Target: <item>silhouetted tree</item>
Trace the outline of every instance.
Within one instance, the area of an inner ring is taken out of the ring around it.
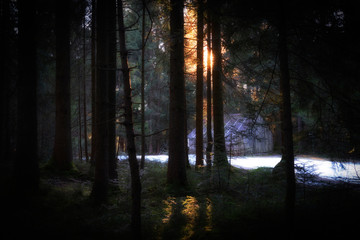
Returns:
[[[294,214],[296,185],[295,178],[294,162],[293,139],[293,134],[291,105],[290,84],[290,76],[288,62],[287,37],[287,12],[284,1],[280,0],[279,3],[279,20],[278,24],[279,38],[279,49],[280,71],[280,100],[281,104],[280,109],[282,142],[282,161],[284,162],[286,177],[286,199],[285,199],[287,218],[287,224],[289,224],[289,228],[293,227],[292,225]]]
[[[170,98],[169,121],[169,155],[167,177],[168,184],[183,185],[187,185],[186,170],[186,161],[185,128],[186,115],[185,100],[184,60],[184,21],[183,10],[184,4],[183,0],[171,0],[170,3],[170,77]]]
[[[128,64],[128,51],[126,47],[125,31],[123,11],[123,5],[122,0],[117,0],[118,16],[119,38],[120,51],[121,63],[123,78],[124,100],[125,119],[124,123],[126,131],[127,143],[127,150],[129,163],[130,167],[131,177],[132,210],[131,217],[131,225],[134,239],[141,239],[141,185],[139,171],[139,165],[136,157],[136,153],[135,136],[133,126],[133,121],[132,98],[131,91],[130,70]]]
[[[223,99],[223,92],[222,69],[221,39],[221,32],[220,19],[219,12],[221,8],[221,3],[217,1],[212,0],[208,3],[210,3],[210,7],[212,23],[212,39],[213,61],[213,106],[214,128],[214,163],[215,171],[214,175],[216,183],[220,188],[225,186],[227,173],[228,164],[225,144],[224,129]]]
[[[86,162],[89,162],[88,145],[88,131],[87,116],[87,112],[86,85],[86,38],[86,9],[84,9],[83,24],[83,83],[83,109],[84,129],[84,146],[85,156]]]
[[[14,164],[14,177],[16,189],[19,193],[31,194],[37,192],[39,185],[39,175],[37,147],[37,86],[37,69],[36,58],[37,44],[36,35],[37,31],[36,22],[36,6],[35,1],[23,0],[19,0],[18,3],[19,16],[18,21],[18,29],[19,33],[18,50],[19,55],[18,62],[19,73],[17,85],[17,98],[18,102],[17,117],[17,135],[16,158]]]
[[[53,167],[62,171],[72,169],[72,152],[71,129],[71,120],[70,97],[70,21],[69,16],[70,0],[56,0],[55,32],[56,38],[56,90],[55,94],[56,106],[55,133],[55,141],[53,157]]]
[[[203,4],[203,0],[198,0],[197,21],[197,57],[196,64],[197,62],[196,77],[196,166],[203,166],[203,107],[203,37],[203,21],[203,13],[204,9]]]
[[[142,10],[142,27],[141,34],[142,38],[141,59],[141,161],[140,168],[144,170],[145,158],[145,43],[146,45],[145,36],[145,15],[146,5],[145,0],[142,0],[142,5],[143,3]]]
[[[9,162],[10,154],[10,136],[9,123],[10,119],[9,114],[10,104],[10,100],[9,92],[10,94],[11,74],[11,58],[11,29],[12,27],[10,17],[10,0],[2,0],[0,3],[0,18],[1,16],[0,23],[1,38],[2,44],[1,43],[0,70],[1,77],[0,88],[0,106],[1,110],[0,127],[0,136],[1,140],[0,145],[0,152],[1,164],[6,164]]]
[[[206,113],[207,119],[207,139],[206,156],[206,160],[207,168],[210,169],[211,167],[211,155],[213,148],[212,126],[212,78],[211,53],[212,55],[211,46],[211,16],[209,13],[209,9],[207,9],[207,52],[207,73],[206,77],[207,85],[207,115]]]
[[[112,179],[118,179],[117,168],[116,143],[116,128],[115,124],[116,116],[116,57],[116,2],[115,0],[111,2],[111,6],[115,9],[112,9],[108,14],[108,24],[109,30],[107,34],[109,35],[107,52],[108,56],[108,68],[107,72],[108,76],[107,85],[107,103],[108,117],[107,124],[109,129],[108,144],[109,178]]]
[[[92,192],[92,196],[97,203],[101,203],[107,201],[108,195],[109,166],[110,148],[110,141],[109,112],[109,86],[110,78],[114,77],[115,65],[113,57],[114,51],[114,38],[116,18],[116,4],[115,0],[107,0],[105,1],[98,1],[96,5],[96,34],[97,38],[96,47],[96,65],[97,67],[95,103],[95,139],[95,177]]]
[[[91,0],[92,11],[91,18],[91,109],[92,115],[91,113],[92,118],[91,121],[92,125],[91,126],[91,136],[92,134],[91,143],[91,153],[90,158],[91,168],[92,170],[95,165],[95,154],[96,148],[95,150],[96,133],[95,129],[96,121],[95,116],[96,118],[95,110],[96,112],[96,57],[96,0]]]

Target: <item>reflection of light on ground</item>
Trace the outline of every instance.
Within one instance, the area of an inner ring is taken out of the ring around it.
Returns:
[[[206,219],[207,225],[205,227],[205,231],[211,231],[212,229],[212,203],[210,199],[208,197],[206,200]]]
[[[189,239],[193,236],[194,232],[194,229],[197,217],[199,216],[199,207],[198,202],[196,198],[191,196],[187,196],[185,200],[182,202],[183,206],[182,215],[186,216],[187,222],[186,220],[186,225],[184,228],[184,235],[181,240]]]
[[[175,197],[170,197],[170,196],[165,200],[163,201],[165,205],[164,212],[165,210],[165,216],[162,220],[163,223],[168,223],[170,221],[173,211],[173,205],[176,205]]]
[[[195,227],[199,219],[200,211],[200,206],[198,201],[195,197],[191,196],[186,196],[186,198],[182,197],[178,198],[173,197],[169,197],[163,201],[164,205],[164,217],[161,221],[165,224],[169,224],[170,228],[173,220],[180,216],[185,217],[185,221],[184,225],[181,229],[181,233],[182,235],[181,239],[184,240],[191,239],[195,232]],[[212,227],[212,207],[210,199],[206,199],[206,206],[207,226],[204,228],[208,230],[206,231],[211,231]],[[181,202],[178,206],[177,204]],[[179,211],[181,206],[181,211]]]

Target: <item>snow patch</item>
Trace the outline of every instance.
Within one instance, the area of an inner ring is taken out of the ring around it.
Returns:
[[[360,181],[360,163],[348,162],[335,162],[325,158],[305,157],[295,157],[295,165],[303,167],[309,171],[309,173],[318,175],[319,177],[324,178],[335,180],[341,179],[344,180],[355,180]],[[281,159],[281,155],[277,155],[273,156],[255,156],[229,157],[228,159],[232,166],[239,168],[250,169],[254,169],[262,167],[274,168],[278,162],[279,163]],[[168,155],[146,155],[145,159],[148,161],[155,161],[163,163],[167,163],[168,159]],[[196,160],[195,154],[189,154],[189,160],[190,164],[194,165]],[[123,155],[119,156],[120,161],[127,159],[127,155]],[[140,159],[140,156],[137,157]]]

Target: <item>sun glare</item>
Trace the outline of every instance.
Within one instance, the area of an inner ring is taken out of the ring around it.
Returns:
[[[204,71],[207,71],[208,69],[208,56],[209,58],[208,54],[209,52],[208,50],[208,46],[205,46],[203,51],[204,61]],[[213,55],[211,50],[210,52],[210,65],[211,69],[213,65]]]
[[[196,65],[197,53],[196,55],[197,39],[197,31],[196,27],[197,17],[196,12],[191,8],[185,8],[184,15],[185,22],[184,26],[185,34],[184,39],[185,37],[185,64],[186,72],[190,74],[195,74],[197,69]],[[208,68],[208,47],[204,38],[203,41],[204,45],[203,52],[203,65],[204,69],[203,70],[205,76]],[[210,66],[214,65],[213,64],[213,56],[211,52],[210,57]],[[204,35],[206,35],[205,33],[204,31]]]

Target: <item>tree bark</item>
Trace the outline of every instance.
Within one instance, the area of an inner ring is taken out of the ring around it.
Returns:
[[[70,0],[56,0],[56,20],[55,24],[56,46],[56,110],[55,141],[53,159],[53,163],[55,168],[62,171],[70,170],[72,167],[72,151],[71,128],[70,90],[70,21],[69,16]]]
[[[212,164],[211,159],[211,155],[213,148],[212,126],[212,76],[211,71],[212,73],[211,58],[212,51],[211,48],[211,18],[210,14],[208,14],[207,25],[207,43],[208,47],[207,52],[208,50],[207,61],[207,139],[206,156],[206,160],[207,168],[210,169]]]
[[[82,160],[82,128],[81,105],[81,89],[82,77],[80,75],[80,64],[78,64],[79,68],[78,73],[78,108],[78,114],[79,134],[78,138],[79,146],[79,159]]]
[[[144,170],[145,158],[145,12],[146,8],[145,4],[145,0],[142,0],[143,5],[142,14],[142,41],[141,62],[141,161],[140,168]]]
[[[89,162],[88,145],[88,139],[87,112],[86,90],[86,15],[85,17],[86,14],[84,10],[83,27],[83,108],[84,128],[84,147],[86,162]]]
[[[185,95],[184,64],[184,30],[183,7],[183,0],[171,0],[170,3],[171,7],[170,18],[170,89],[169,124],[169,155],[167,175],[167,183],[177,185],[183,186],[187,184],[186,173],[186,158],[185,131],[185,127],[184,123],[186,120]]]
[[[23,0],[18,0],[19,18],[19,76],[17,84],[18,90],[17,95],[18,99],[17,126],[17,137],[16,156],[14,164],[14,180],[16,189],[18,193],[27,195],[37,193],[39,185],[39,173],[37,147],[37,75],[36,52],[37,41],[36,40],[36,16],[35,1]]]
[[[221,188],[227,184],[226,180],[228,164],[225,144],[224,129],[223,99],[222,67],[221,42],[221,31],[219,14],[218,12],[221,7],[220,3],[214,0],[211,1],[212,32],[212,36],[213,62],[213,104],[214,126],[214,167],[216,167],[216,172],[214,175],[215,179],[215,183]]]
[[[116,56],[116,0],[110,0],[111,4],[111,10],[107,13],[109,20],[108,18],[109,31],[108,29],[109,44],[107,52],[108,56],[108,67],[109,65],[108,72],[107,99],[108,119],[107,123],[108,125],[109,136],[108,142],[109,179],[118,179],[117,168],[116,143],[116,124],[115,126],[116,117]]]
[[[11,73],[10,69],[12,66],[10,59],[11,59],[11,54],[10,47],[11,43],[10,39],[11,27],[12,27],[10,19],[10,0],[4,0],[0,2],[0,8],[1,14],[0,25],[2,44],[1,43],[0,70],[1,78],[0,85],[0,101],[1,113],[2,115],[0,119],[0,136],[1,140],[0,149],[0,164],[8,164],[10,159],[10,133],[9,128],[10,116],[9,118],[10,94]]]
[[[203,158],[203,0],[198,0],[197,23],[197,63],[196,96],[196,167],[204,165]]]
[[[96,132],[95,129],[96,121],[95,117],[96,117],[95,111],[96,107],[96,65],[96,0],[92,0],[91,5],[92,3],[92,12],[91,33],[91,98],[92,114],[91,137],[91,153],[90,160],[91,168],[92,170],[95,165],[95,154],[96,148],[95,150],[96,143],[95,145],[96,135],[95,137]]]
[[[95,140],[95,177],[92,192],[92,196],[96,204],[100,204],[107,201],[108,197],[109,164],[109,140],[110,136],[109,132],[110,128],[108,123],[109,119],[109,101],[108,92],[110,77],[112,76],[111,71],[114,71],[110,56],[114,53],[109,52],[114,50],[111,46],[111,32],[116,31],[113,29],[114,23],[111,21],[116,18],[116,9],[115,0],[109,0],[105,1],[98,1],[96,5],[96,34],[97,38],[96,47],[97,51],[96,58],[96,63],[97,67],[95,103]]]
[[[125,113],[125,120],[124,124],[126,129],[127,143],[128,158],[130,166],[131,178],[132,200],[132,206],[131,225],[134,239],[141,239],[141,185],[139,171],[139,165],[136,156],[136,152],[135,137],[133,127],[133,118],[131,89],[130,72],[128,65],[128,52],[126,48],[125,35],[125,30],[123,14],[123,9],[122,0],[117,0],[118,8],[118,18],[119,36],[120,50],[121,64],[123,76],[124,99]]]
[[[281,106],[281,122],[282,144],[282,162],[284,162],[286,178],[286,193],[285,204],[288,228],[290,232],[293,226],[295,202],[296,185],[295,180],[294,160],[293,143],[293,131],[291,117],[292,117],[291,108],[290,81],[290,76],[288,62],[287,37],[287,21],[285,3],[280,0],[280,4],[279,6],[280,10],[278,27],[279,29],[279,49],[280,71],[280,84]]]

